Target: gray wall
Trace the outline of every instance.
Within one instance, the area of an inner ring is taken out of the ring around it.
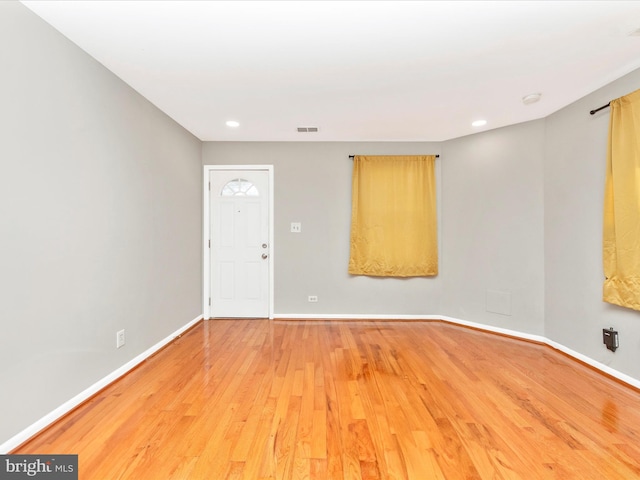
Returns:
[[[204,142],[203,147],[203,164],[274,164],[275,198],[275,314],[354,314],[397,315],[436,314],[440,312],[442,282],[441,277],[401,279],[350,276],[347,271],[349,254],[349,237],[351,206],[351,177],[352,163],[347,156],[351,154],[440,154],[440,146],[436,143],[281,142]],[[302,222],[301,234],[290,233],[290,222]],[[307,295],[318,295],[319,303],[307,303]]]
[[[0,292],[0,321],[3,329],[0,338],[0,444],[201,314],[201,184],[200,141],[180,127],[108,71],[17,2],[0,2],[0,159],[3,168],[0,177]],[[115,350],[116,330],[126,329],[126,347]]]
[[[544,170],[545,188],[545,331],[547,337],[587,356],[640,380],[640,312],[612,305],[602,302],[602,284],[604,277],[602,262],[602,231],[603,205],[609,114],[608,108],[591,117],[589,111],[640,88],[640,69],[575,102],[546,119],[546,145]],[[602,345],[602,329],[612,326],[620,331],[620,348],[613,354]]]
[[[544,120],[538,120],[451,140],[443,143],[443,215],[443,235],[442,270],[443,284],[442,314],[460,319],[538,335],[544,334],[543,160],[544,150]]]

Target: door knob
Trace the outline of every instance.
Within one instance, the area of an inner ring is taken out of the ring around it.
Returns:
[[[269,256],[265,253],[262,254],[262,259],[265,259]]]

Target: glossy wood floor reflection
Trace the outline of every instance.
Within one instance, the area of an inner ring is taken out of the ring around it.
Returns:
[[[418,479],[640,479],[640,394],[603,376],[549,348],[439,322],[414,322],[215,320],[203,322],[148,361],[14,453],[78,453],[81,480],[151,479]]]

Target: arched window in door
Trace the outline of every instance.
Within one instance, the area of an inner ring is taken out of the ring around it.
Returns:
[[[245,179],[237,178],[230,181],[224,185],[221,191],[220,196],[252,196],[254,197],[259,196],[259,192],[255,185],[251,182]]]

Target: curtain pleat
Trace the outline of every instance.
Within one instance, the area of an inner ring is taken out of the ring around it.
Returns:
[[[435,156],[354,156],[352,187],[352,213],[349,273],[357,275],[404,277],[438,275],[437,223],[435,169]]]
[[[611,102],[604,209],[603,238],[603,262],[605,277],[603,289],[603,301],[640,311],[640,89],[632,93]]]

